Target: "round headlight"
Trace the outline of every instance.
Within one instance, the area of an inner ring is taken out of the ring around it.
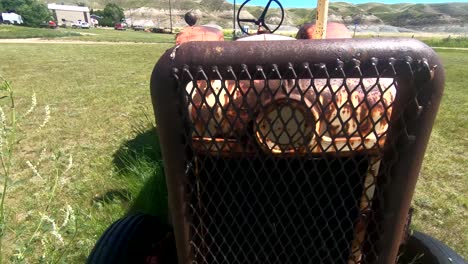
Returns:
[[[270,152],[277,153],[288,153],[307,149],[307,147],[313,137],[315,128],[315,124],[312,112],[305,104],[294,100],[280,100],[269,104],[265,107],[263,112],[256,118],[255,132],[257,140],[264,149]]]

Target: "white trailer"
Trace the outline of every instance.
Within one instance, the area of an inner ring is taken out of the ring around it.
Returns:
[[[1,21],[2,19],[3,23],[12,24],[23,24],[23,20],[21,16],[15,13],[1,13]]]

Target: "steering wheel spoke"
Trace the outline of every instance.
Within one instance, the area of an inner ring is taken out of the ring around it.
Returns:
[[[238,19],[239,22],[246,22],[253,23],[257,23],[257,20],[253,19]]]
[[[272,1],[270,0],[264,9],[260,17],[263,21],[264,20],[268,11]]]
[[[246,0],[240,7],[237,14],[237,22],[239,27],[243,33],[250,35],[248,31],[245,30],[241,24],[241,22],[248,23],[252,23],[260,27],[259,28],[259,29],[263,27],[264,28],[270,33],[274,33],[281,26],[284,19],[284,10],[281,4],[278,0],[268,0],[268,2],[262,12],[260,16],[256,19],[244,19],[240,18],[240,15],[245,5],[251,1],[252,0]],[[272,3],[273,2],[275,2],[278,6],[281,14],[281,18],[279,24],[272,30],[266,23],[265,19]]]

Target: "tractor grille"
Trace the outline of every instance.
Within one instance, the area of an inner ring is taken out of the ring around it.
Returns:
[[[350,158],[321,158],[308,160],[260,157],[249,159],[229,159],[204,156],[199,161],[203,166],[203,173],[197,174],[194,170],[190,174],[190,185],[192,189],[191,212],[193,216],[192,231],[192,247],[195,263],[346,263],[350,253],[350,243],[354,237],[354,223],[359,217],[359,200],[362,194],[364,178],[368,167],[368,157],[358,156]]]
[[[221,43],[185,44],[167,52],[155,68],[152,81],[153,97],[161,136],[180,263],[341,263],[346,264],[369,263],[391,263],[400,241],[398,227],[402,229],[430,130],[440,97],[442,81],[435,72],[437,60],[430,49],[416,42],[354,40],[349,42],[313,42]],[[395,49],[385,55],[384,49],[375,47],[375,42],[381,42],[381,48],[392,44]],[[246,54],[260,54],[258,58],[250,57]]]
[[[191,220],[191,244],[194,263],[348,263],[359,262],[362,258],[366,226],[374,193],[377,175],[392,113],[397,84],[394,78],[331,78],[326,71],[315,75],[308,64],[304,63],[299,67],[300,73],[289,64],[286,72],[281,72],[277,65],[272,65],[269,72],[258,66],[253,74],[245,67],[237,74],[228,66],[223,74],[216,66],[191,72],[188,68],[182,69],[185,80],[181,87],[185,103],[186,137],[188,192]],[[223,79],[227,74],[231,74],[230,79]]]

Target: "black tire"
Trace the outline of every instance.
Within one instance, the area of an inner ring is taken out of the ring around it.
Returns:
[[[398,263],[405,264],[409,263],[414,264],[420,263],[423,264],[465,264],[467,263],[463,258],[450,248],[439,240],[435,239],[430,236],[420,232],[413,231],[413,233],[409,238],[406,244],[404,245],[402,255],[399,259]]]
[[[111,225],[103,234],[96,244],[86,262],[90,264],[121,263],[147,263],[170,264],[176,264],[177,260],[175,246],[171,228],[156,217],[143,214],[136,214],[122,218]]]

